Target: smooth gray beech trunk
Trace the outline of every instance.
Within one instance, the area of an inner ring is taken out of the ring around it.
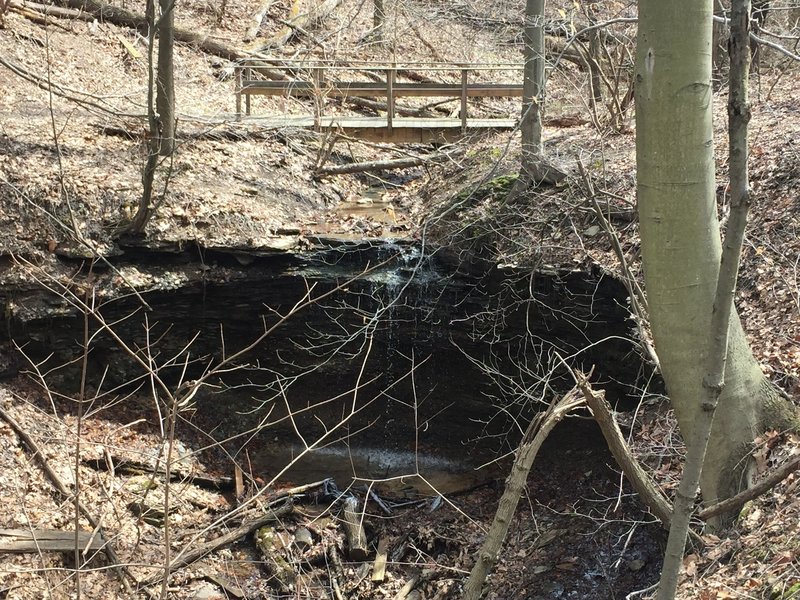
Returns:
[[[702,422],[703,402],[707,391],[703,383],[709,356],[712,313],[721,257],[721,240],[716,210],[712,123],[711,52],[712,0],[641,0],[639,4],[639,27],[636,71],[637,187],[643,259],[651,325],[666,384],[684,438],[690,446],[697,437],[697,424]],[[756,434],[768,427],[798,427],[797,413],[780,393],[766,380],[746,341],[738,316],[731,312],[724,379],[700,482],[704,501],[709,504],[728,498],[749,485],[751,461],[749,455]]]
[[[724,388],[730,318],[733,309],[738,272],[750,201],[747,159],[747,127],[751,116],[748,98],[748,83],[750,68],[749,31],[750,0],[733,0],[731,34],[729,47],[731,67],[728,104],[729,158],[731,200],[730,215],[723,246],[709,332],[709,345],[706,360],[707,372],[703,382],[705,391],[697,421],[694,425],[694,437],[689,442],[681,480],[676,496],[657,598],[661,600],[673,600],[676,593],[683,555],[710,435],[719,399]]]

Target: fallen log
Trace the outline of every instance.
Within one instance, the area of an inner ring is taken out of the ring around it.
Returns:
[[[28,553],[49,552],[74,552],[76,547],[76,536],[74,531],[49,530],[37,529],[0,529],[0,553]],[[100,535],[95,535],[91,532],[78,532],[77,545],[81,551],[88,550],[98,551],[103,550],[106,542]]]
[[[110,471],[108,460],[112,461],[116,472],[132,475],[151,474],[166,475],[166,470],[162,464],[150,464],[129,458],[111,456],[107,459],[82,459],[82,463],[96,471]],[[229,490],[235,485],[232,478],[224,476],[213,477],[199,473],[195,473],[190,469],[181,469],[178,463],[175,469],[170,472],[170,482],[189,482],[201,488],[212,490]]]
[[[286,44],[294,35],[296,31],[305,29],[307,24],[313,23],[324,19],[337,7],[341,0],[324,0],[303,14],[299,11],[300,0],[294,0],[289,17],[286,21],[286,25],[275,35],[263,42],[260,42],[249,50],[259,52],[270,49],[274,50]]]
[[[275,0],[264,0],[252,17],[252,24],[246,33],[244,40],[246,42],[253,40],[257,37],[265,17]]]
[[[115,25],[137,29],[147,29],[148,21],[145,16],[120,7],[104,3],[97,0],[54,0],[54,4],[82,11],[90,15],[95,19],[106,21]],[[175,40],[181,42],[193,45],[204,52],[230,60],[238,60],[251,55],[251,53],[224,44],[203,33],[178,27],[175,27]]]
[[[407,168],[429,163],[436,163],[445,161],[453,157],[453,154],[440,153],[430,155],[415,157],[406,157],[398,159],[393,159],[336,165],[323,166],[317,169],[316,174],[321,175],[347,174]]]
[[[12,0],[8,5],[13,9],[34,11],[44,16],[50,16],[62,19],[78,20],[92,22],[96,17],[83,11],[74,9],[58,7],[58,6],[42,4],[25,0],[20,1]]]
[[[33,7],[27,4],[26,5],[16,2],[10,2],[8,5],[8,10],[12,11],[38,24],[54,26],[66,31],[71,32],[69,28],[57,22],[53,17],[60,18],[65,18],[58,15],[48,14]],[[69,9],[61,9],[66,11]]]

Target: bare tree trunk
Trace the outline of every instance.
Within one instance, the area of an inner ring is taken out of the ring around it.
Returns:
[[[541,183],[558,183],[567,175],[543,156],[542,131],[542,105],[544,97],[545,73],[545,54],[544,19],[545,0],[526,0],[523,36],[524,41],[523,94],[521,125],[521,165],[520,176],[510,192],[507,201],[513,200],[526,190],[531,184],[537,185]]]
[[[636,74],[637,194],[643,259],[651,327],[667,389],[685,440],[691,445],[704,411],[702,399],[707,391],[703,384],[710,348],[711,319],[722,250],[716,207],[710,77],[712,0],[640,0]],[[709,505],[734,496],[749,485],[752,460],[750,453],[755,436],[767,428],[798,428],[798,413],[791,403],[766,379],[749,346],[736,312],[731,315],[724,389],[720,398],[721,409],[716,413],[701,478],[703,501]]]
[[[760,35],[762,27],[765,23],[770,6],[769,0],[752,0],[751,12],[750,13],[752,18],[750,22],[755,35]],[[754,40],[750,39],[751,64],[753,71],[760,72],[760,45]]]
[[[373,37],[376,42],[381,44],[386,41],[385,32],[385,23],[386,19],[385,4],[385,0],[374,0],[373,29]]]
[[[747,162],[747,124],[750,118],[750,109],[747,90],[750,62],[749,32],[750,26],[750,0],[732,0],[730,56],[730,87],[728,103],[731,205],[730,216],[721,257],[710,327],[710,344],[706,361],[707,373],[703,380],[704,396],[692,439],[688,440],[687,453],[681,480],[676,496],[657,600],[671,600],[675,598],[683,555],[716,409],[725,383],[725,372],[728,353],[728,337],[741,252],[750,201]]]
[[[159,115],[155,109],[156,84],[154,58],[153,60],[156,28],[155,0],[147,0],[145,17],[148,24],[148,52],[147,56],[148,76],[147,111],[150,138],[146,141],[147,157],[142,174],[142,190],[136,212],[131,222],[121,233],[142,234],[153,213],[152,203],[155,179],[159,158],[159,153],[161,130]]]
[[[175,0],[159,0],[160,16],[158,23],[158,34],[159,38],[158,51],[156,109],[159,116],[160,133],[159,138],[159,155],[168,156],[174,151],[175,143],[175,125],[176,121],[175,108],[174,75],[174,12]]]
[[[715,20],[712,25],[712,57],[713,73],[717,83],[722,77],[728,53],[727,48],[727,44],[729,36],[729,24]],[[729,0],[714,0],[714,16],[725,18],[729,16],[730,8],[730,4]]]
[[[589,61],[591,93],[590,101],[594,107],[602,101],[601,62],[602,59],[600,50],[602,42],[601,37],[602,33],[600,28],[592,30],[589,34]],[[598,4],[596,0],[592,0],[586,4],[585,11],[588,19],[589,25],[597,25],[597,20],[596,16],[598,8]]]
[[[543,31],[545,0],[526,0],[524,32],[523,31],[524,47],[523,99],[521,128],[522,136],[522,166],[524,172],[529,172],[538,161],[542,154],[542,131],[541,104],[543,99],[545,58],[544,35]]]

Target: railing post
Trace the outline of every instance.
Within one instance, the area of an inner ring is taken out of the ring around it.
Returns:
[[[249,93],[245,93],[245,107],[246,115],[251,116],[251,97]],[[253,78],[252,69],[246,66],[244,74],[245,81],[251,81]]]
[[[241,120],[241,106],[242,84],[242,68],[236,65],[235,70],[236,100],[236,121]]]
[[[396,71],[394,68],[386,69],[387,100],[387,129],[389,134],[391,134],[393,125],[393,121],[395,110],[394,85],[395,81]]]
[[[315,107],[314,120],[314,125],[315,129],[321,129],[321,117],[323,105],[322,87],[323,79],[322,68],[314,68],[312,71],[312,79],[315,93],[314,96]]]
[[[467,97],[468,75],[468,70],[466,67],[462,67],[461,76],[461,109],[460,107],[461,115],[461,121],[462,133],[466,133],[467,127]]]

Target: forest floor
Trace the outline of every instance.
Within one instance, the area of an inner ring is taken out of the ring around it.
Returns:
[[[327,140],[297,129],[262,130],[255,123],[234,121],[233,63],[179,43],[176,52],[179,147],[170,168],[169,190],[139,243],[168,250],[186,247],[267,253],[312,247],[323,239],[419,239],[431,232],[442,241],[455,229],[479,231],[505,263],[576,269],[594,265],[618,272],[615,256],[587,202],[586,182],[577,174],[579,159],[586,167],[636,274],[640,275],[635,207],[635,154],[631,110],[614,127],[605,103],[591,114],[585,73],[564,61],[549,74],[545,135],[547,152],[570,172],[569,182],[560,188],[535,190],[513,205],[503,201],[518,160],[518,132],[465,140],[443,150],[452,154],[448,162],[403,170],[324,176],[319,165],[426,155],[434,150],[424,145],[401,148],[346,139]],[[4,284],[31,284],[28,261],[67,283],[85,249],[74,241],[79,237],[96,253],[112,257],[120,253],[117,234],[136,210],[145,158],[147,77],[145,38],[137,31],[103,22],[52,18],[45,24],[12,9],[0,20],[0,81],[0,278]],[[371,541],[388,540],[389,564],[383,581],[371,581],[373,547],[368,561],[336,563],[325,548],[343,546],[344,532],[325,510],[332,497],[320,487],[297,495],[295,512],[275,526],[275,538],[264,559],[248,535],[175,573],[168,589],[175,598],[266,597],[293,586],[291,598],[335,597],[335,585],[346,598],[456,598],[502,493],[496,482],[446,497],[414,497],[388,515],[372,501],[365,524]],[[164,515],[153,514],[164,498],[163,474],[148,478],[163,447],[151,404],[135,397],[82,421],[80,437],[72,400],[51,395],[20,374],[0,387],[0,500],[6,507],[0,525],[7,529],[74,530],[73,499],[54,490],[54,478],[75,489],[75,440],[81,442],[80,501],[101,523],[114,548],[138,580],[157,575],[164,561]],[[558,429],[539,457],[490,585],[490,598],[623,598],[656,582],[660,565],[662,532],[622,481],[598,434],[583,423]],[[761,72],[752,78],[751,175],[754,200],[736,303],[751,343],[768,376],[796,399],[800,396],[800,196],[800,80],[797,67],[765,52]],[[272,54],[284,58],[481,62],[507,62],[520,60],[520,8],[513,2],[403,2],[391,12],[388,45],[376,45],[370,39],[371,3],[343,0],[324,21],[310,25]],[[706,545],[686,555],[680,598],[800,598],[800,477],[793,475],[749,505],[731,530],[702,537]],[[217,520],[240,503],[223,460],[189,455],[178,466],[179,483],[168,486],[174,498],[169,520],[175,552],[190,539],[203,543],[223,531]],[[76,597],[73,554],[44,552],[0,555],[0,598]],[[675,492],[683,447],[668,406],[653,400],[626,423],[636,452],[668,495]],[[241,49],[259,2],[216,3],[194,0],[179,4],[178,25]],[[117,573],[98,555],[81,572],[82,596],[89,598],[128,598]],[[761,475],[800,450],[800,438],[781,432],[766,432],[759,438],[758,465]],[[725,90],[714,97],[720,214],[727,214]],[[573,2],[549,2],[553,37],[582,19]],[[287,1],[273,2],[257,38],[263,41],[280,33],[290,10]],[[305,113],[311,108],[298,100],[254,99],[257,114]],[[514,116],[520,107],[512,101],[487,101],[470,105],[475,115]],[[235,523],[254,518],[281,489],[261,491]],[[9,70],[9,65],[62,87],[63,95],[52,95]],[[127,283],[144,290],[154,281],[145,270],[126,273]],[[600,18],[630,17],[634,8],[612,1]],[[54,474],[47,476],[22,430],[37,444]],[[207,442],[181,430],[180,447],[203,447]],[[223,268],[212,263],[197,270],[224,277]],[[143,1],[127,1],[126,8],[143,13]],[[627,23],[615,31],[621,39],[632,34]],[[620,66],[631,57],[616,44]],[[280,582],[284,568],[294,574],[292,583]],[[328,109],[342,114],[351,109],[331,103]],[[300,545],[305,529],[311,533],[311,545]],[[252,499],[258,478],[244,492]]]

